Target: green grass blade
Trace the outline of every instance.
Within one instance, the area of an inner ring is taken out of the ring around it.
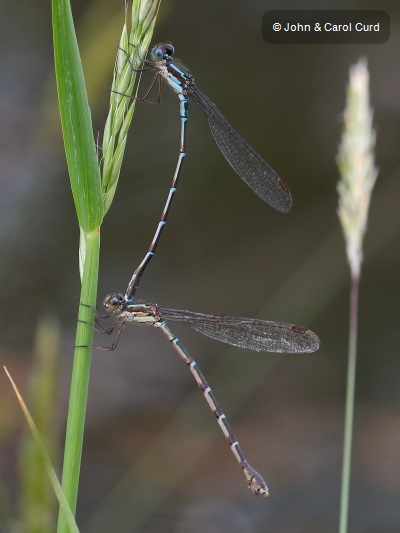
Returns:
[[[30,374],[29,399],[32,416],[35,420],[44,445],[53,462],[57,462],[57,445],[56,418],[58,406],[54,399],[58,383],[60,330],[57,320],[51,317],[46,317],[39,322],[36,335],[32,370]],[[37,446],[31,432],[27,429],[21,444],[21,451],[19,460],[20,482],[21,488],[19,497],[20,511],[20,519],[25,533],[52,533],[54,529],[54,522],[56,507],[56,500],[50,485],[47,481],[46,474],[40,451]]]
[[[55,66],[62,129],[69,174],[75,205],[80,227],[86,232],[93,231],[100,226],[103,216],[103,206],[100,179],[100,175],[92,126],[91,115],[87,98],[82,67],[72,17],[69,0],[52,0],[53,30]]]
[[[53,30],[56,77],[61,120],[66,155],[71,185],[81,232],[80,262],[82,281],[81,302],[94,307],[96,299],[100,240],[99,228],[103,217],[103,203],[100,176],[89,108],[81,63],[69,1],[65,0],[52,0]],[[93,330],[85,324],[78,322],[76,340],[76,344],[89,347],[79,349],[75,354],[73,367],[65,444],[62,483],[64,492],[71,510],[75,514],[77,498],[90,371],[91,350]],[[58,532],[69,532],[70,528],[64,512],[60,507],[58,526]],[[93,324],[93,313],[87,308],[79,306],[79,319]]]
[[[103,142],[103,191],[101,187],[100,176],[85,85],[69,0],[52,0],[55,63],[60,113],[70,180],[80,227],[80,252],[79,259],[82,282],[80,302],[95,308],[97,286],[100,240],[100,226],[105,212],[111,204],[117,184],[125,146],[127,129],[133,114],[132,100],[122,96],[117,97],[124,102],[125,108],[111,105],[110,116],[106,124],[105,132],[106,138]],[[63,490],[73,513],[76,509],[90,371],[91,351],[93,340],[93,312],[87,307],[80,305],[74,355],[64,455],[62,483]],[[131,35],[135,35],[135,43],[141,43],[138,49],[141,58],[150,41],[160,0],[133,0],[132,30],[129,38],[125,25],[122,39],[127,47]],[[65,514],[60,511],[57,533],[67,533],[69,529]],[[125,72],[125,79],[133,78],[129,64]],[[110,179],[104,179],[104,169],[111,174]],[[111,101],[118,100],[112,92]],[[131,86],[133,91],[134,81],[130,81]]]
[[[68,533],[79,533],[74,517],[57,477],[57,476],[39,432],[15,384],[5,366],[4,369],[11,383],[22,409],[35,440],[36,444],[52,486],[60,505],[63,514],[68,525]]]

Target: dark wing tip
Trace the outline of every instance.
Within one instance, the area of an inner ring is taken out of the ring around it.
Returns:
[[[320,340],[318,336],[313,332],[311,330],[307,330],[306,334],[308,343],[307,342],[308,348],[307,352],[310,353],[317,351],[320,347]]]
[[[278,206],[274,205],[271,207],[273,207],[278,211],[282,213],[289,213],[291,210],[293,205],[292,196],[288,197],[286,202],[284,203],[279,204]]]
[[[278,210],[284,213],[291,211],[293,203],[293,199],[289,188],[283,179],[279,178],[278,179],[278,183],[284,192],[285,196],[285,200],[279,205]]]
[[[320,340],[318,336],[312,331],[308,329],[301,326],[295,325],[291,325],[290,328],[293,332],[297,333],[301,336],[298,338],[300,350],[298,353],[310,353],[314,352],[318,350],[320,346]]]

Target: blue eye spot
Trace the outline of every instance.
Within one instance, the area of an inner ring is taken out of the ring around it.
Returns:
[[[160,60],[163,58],[164,54],[162,49],[157,47],[153,49],[151,54],[153,59],[156,60]]]

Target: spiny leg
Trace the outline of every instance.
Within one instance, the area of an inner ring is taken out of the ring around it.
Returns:
[[[127,97],[131,99],[153,104],[159,105],[161,101],[161,76],[159,72],[157,72],[152,81],[144,96],[142,97],[136,97],[116,91],[112,91],[116,94]],[[126,51],[122,48],[118,47],[125,55],[130,67],[133,72],[140,72],[140,73],[152,70],[154,70],[152,66],[152,62],[144,59],[139,58],[141,62],[149,65],[138,69],[134,67],[130,57]],[[157,100],[155,101],[148,100],[148,98],[157,80],[158,80],[158,85]]]
[[[92,346],[92,350],[93,349],[108,351],[114,351],[117,347],[119,343],[121,333],[124,327],[125,323],[125,317],[117,317],[109,327],[103,332],[108,334],[112,334],[112,333],[118,324],[117,332],[114,340],[111,345],[103,347],[101,346]]]
[[[105,328],[102,324],[96,321],[102,329],[97,328],[93,325],[83,320],[78,321],[86,324],[91,327],[97,332],[104,334],[111,335],[117,327],[117,332],[115,337],[111,345],[107,346],[101,346],[91,345],[90,348],[98,350],[110,351],[114,351],[117,347],[119,342],[121,333],[124,327],[127,318],[123,315],[118,315],[113,321],[110,325]],[[86,348],[89,346],[80,346],[78,345],[74,348]]]

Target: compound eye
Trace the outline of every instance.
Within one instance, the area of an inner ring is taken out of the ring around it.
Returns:
[[[158,47],[157,47],[152,50],[151,55],[154,60],[159,61],[163,59],[164,53],[162,49]]]
[[[173,45],[171,44],[165,44],[164,47],[165,53],[171,56],[173,55],[175,50]]]
[[[104,307],[105,307],[108,309],[115,309],[119,306],[120,302],[120,298],[119,296],[114,294],[109,294],[105,299],[103,303]]]

